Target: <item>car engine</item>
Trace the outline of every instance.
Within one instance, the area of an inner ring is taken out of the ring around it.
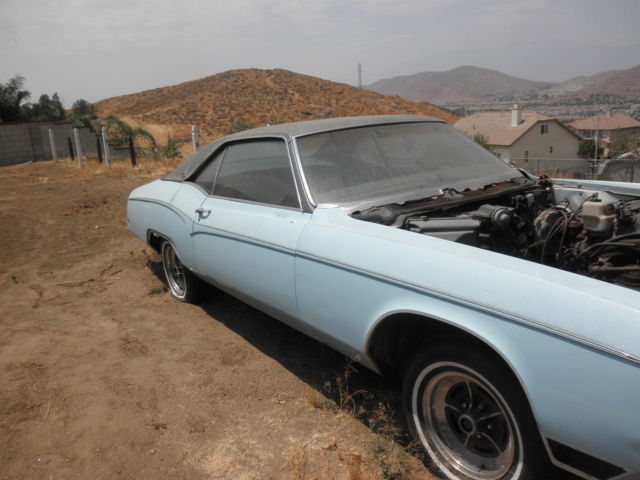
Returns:
[[[385,211],[354,212],[354,217],[387,224],[421,234],[433,236],[537,262],[635,289],[640,289],[640,199],[596,190],[581,189],[552,185],[550,179],[542,177],[534,186],[503,195],[492,193],[489,200],[466,201],[464,192],[446,192],[450,198],[440,207],[441,201],[426,202],[424,210],[412,208],[408,214],[401,209],[395,212]]]

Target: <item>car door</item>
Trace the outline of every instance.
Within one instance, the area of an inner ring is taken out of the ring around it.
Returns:
[[[215,284],[255,306],[281,319],[297,325],[297,309],[294,279],[295,252],[300,235],[311,215],[302,212],[298,191],[294,179],[290,157],[285,140],[270,138],[237,142],[228,145],[205,166],[199,185],[209,192],[195,216],[193,239],[198,271]]]

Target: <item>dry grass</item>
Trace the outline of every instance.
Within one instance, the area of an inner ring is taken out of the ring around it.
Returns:
[[[82,166],[79,166],[78,161],[68,157],[56,160],[57,164],[67,167],[62,171],[62,175],[68,177],[69,181],[85,177],[90,177],[102,175],[120,177],[143,176],[154,178],[160,177],[167,174],[175,169],[184,159],[169,159],[146,157],[138,157],[136,167],[132,166],[129,160],[112,160],[111,170],[107,168],[104,162],[99,164],[95,159],[85,158]],[[38,179],[38,183],[47,183],[49,180],[46,176]]]
[[[334,412],[344,412],[360,420],[376,435],[371,445],[371,455],[380,468],[385,480],[415,479],[424,478],[423,463],[425,459],[420,446],[409,438],[396,409],[398,404],[393,392],[382,389],[373,393],[363,388],[352,387],[352,377],[358,373],[354,360],[348,360],[342,372],[334,377],[333,381],[325,382],[324,388],[330,398],[309,394],[308,401],[312,406]],[[350,478],[356,479],[361,478],[355,473],[350,473]],[[354,466],[350,472],[357,472]]]
[[[308,463],[306,450],[304,446],[296,449],[288,458],[284,469],[288,470],[292,474],[292,478],[296,480],[304,480],[307,472],[307,463]]]

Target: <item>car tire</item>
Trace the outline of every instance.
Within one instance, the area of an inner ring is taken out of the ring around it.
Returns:
[[[203,281],[182,264],[172,244],[168,241],[164,241],[161,248],[161,255],[164,277],[172,297],[179,301],[186,303],[197,303],[203,298],[206,285]]]
[[[433,469],[448,480],[519,480],[547,478],[549,463],[537,427],[526,398],[515,377],[494,354],[473,344],[442,342],[426,346],[409,365],[403,383],[404,412],[410,432],[414,438],[428,453]]]

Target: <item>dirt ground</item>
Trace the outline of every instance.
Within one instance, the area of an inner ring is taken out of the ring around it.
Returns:
[[[345,381],[346,358],[213,288],[210,299],[198,307],[172,301],[159,276],[159,259],[126,230],[126,198],[131,189],[163,173],[161,165],[134,170],[122,166],[109,172],[91,165],[80,169],[69,160],[0,168],[0,479],[289,479],[432,479],[421,460],[406,453],[393,414],[398,404],[396,390],[359,366]]]

